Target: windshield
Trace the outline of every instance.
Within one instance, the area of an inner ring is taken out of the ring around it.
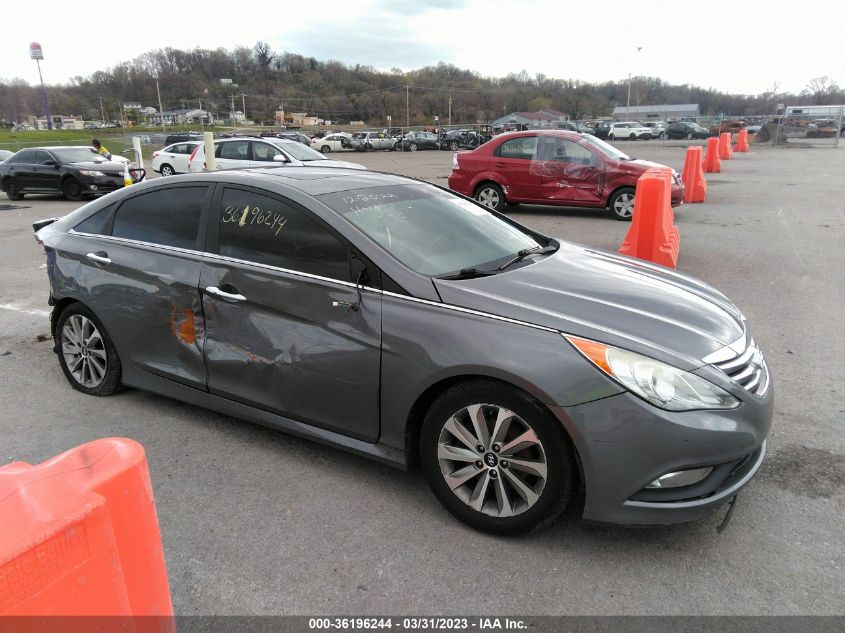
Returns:
[[[91,162],[98,163],[107,162],[105,158],[94,149],[90,147],[79,147],[77,148],[72,148],[50,149],[50,152],[60,161],[65,163],[86,162]]]
[[[432,276],[439,276],[471,268],[487,270],[510,259],[521,250],[540,247],[537,241],[517,228],[501,220],[479,205],[434,187],[421,185],[398,185],[360,189],[316,196],[324,203],[376,242],[407,267],[421,274]]]
[[[631,160],[630,156],[619,150],[610,144],[594,136],[585,135],[582,138],[588,143],[599,149],[605,155],[616,160],[622,160],[624,161]]]
[[[327,160],[327,158],[322,154],[301,143],[294,141],[286,142],[274,143],[279,147],[296,159],[304,162],[322,160]]]

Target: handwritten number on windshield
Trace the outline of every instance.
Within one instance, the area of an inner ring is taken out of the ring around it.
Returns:
[[[225,208],[222,215],[222,219],[223,223],[232,223],[239,227],[252,226],[252,225],[265,226],[271,231],[275,230],[274,235],[277,237],[288,220],[284,215],[270,211],[261,211],[259,207],[247,205],[242,209],[231,205]]]

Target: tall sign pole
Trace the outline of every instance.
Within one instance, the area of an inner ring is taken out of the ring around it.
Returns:
[[[33,41],[30,45],[30,57],[36,61],[37,63],[46,119],[48,128],[48,130],[52,130],[53,126],[46,89],[40,67],[40,60],[43,60],[43,50],[41,44]]]

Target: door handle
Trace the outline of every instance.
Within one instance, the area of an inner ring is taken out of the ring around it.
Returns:
[[[111,263],[111,259],[107,257],[105,253],[99,254],[91,252],[86,254],[86,257],[91,260],[100,264],[106,265]]]
[[[343,301],[333,301],[332,304],[333,307],[346,307],[348,311],[358,311],[358,304],[353,302]]]
[[[506,163],[495,163],[496,168],[497,167],[504,168],[508,166],[508,164]]]
[[[213,295],[220,297],[224,299],[238,302],[247,300],[245,296],[240,294],[230,293],[226,292],[215,286],[210,286],[205,288],[206,292]]]

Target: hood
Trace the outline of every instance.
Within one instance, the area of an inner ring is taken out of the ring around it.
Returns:
[[[355,163],[331,159],[324,159],[326,160],[304,161],[300,162],[304,166],[314,166],[334,168],[343,168],[365,170],[365,166]]]
[[[628,167],[630,172],[639,173],[643,173],[651,168],[665,168],[671,169],[674,174],[675,170],[663,164],[641,159],[636,159],[629,161],[619,161],[619,165],[622,167]]]
[[[463,280],[433,280],[444,302],[552,328],[568,333],[632,350],[688,370],[703,366],[703,357],[737,340],[744,332],[743,316],[724,295],[694,278],[642,261],[563,242],[556,253],[536,262],[492,276]]]
[[[98,170],[105,173],[114,172],[120,172],[122,175],[124,171],[124,163],[111,160],[113,161],[81,161],[70,163],[69,164],[76,168],[91,170]]]

